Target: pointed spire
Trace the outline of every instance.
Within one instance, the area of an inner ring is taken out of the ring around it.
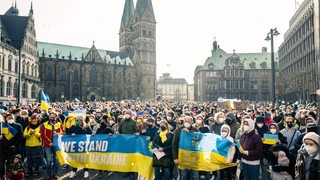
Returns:
[[[31,15],[33,15],[33,4],[31,0],[31,5],[29,13],[29,17]]]
[[[141,19],[145,14],[148,14],[149,15],[148,19],[151,20],[155,22],[155,18],[154,13],[152,2],[151,0],[137,0],[136,5],[136,10],[138,14],[138,15]]]
[[[17,8],[17,1],[15,0],[15,8]]]
[[[134,5],[133,0],[126,0],[125,3],[125,5],[123,11],[120,30],[121,32],[121,29],[125,29],[129,23],[131,18],[133,17],[134,13]]]

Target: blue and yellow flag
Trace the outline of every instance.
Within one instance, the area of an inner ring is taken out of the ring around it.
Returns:
[[[1,122],[1,131],[0,133],[4,135],[8,141],[9,140],[11,139],[19,132],[13,127],[12,127],[6,123],[5,122]]]
[[[276,143],[278,139],[278,134],[271,134],[265,133],[263,139],[264,137],[263,144],[267,144],[272,145],[276,144]]]
[[[151,150],[151,142],[147,140],[147,136],[137,136],[129,134],[116,136],[117,135],[109,136],[98,134],[94,136],[88,135],[78,135],[74,136],[66,135],[61,135],[54,137],[54,148],[61,164],[68,164],[75,168],[87,168],[101,170],[105,170],[123,172],[138,172],[138,174],[147,179],[152,180],[154,176],[152,164],[153,156]]]
[[[84,110],[75,110],[68,114],[69,117],[74,117],[75,118],[80,115],[84,117],[85,120],[86,116],[86,109],[82,109]]]
[[[48,113],[48,110],[50,106],[50,101],[49,96],[42,91],[41,92],[41,110],[46,110]]]
[[[178,151],[179,162],[178,167],[183,170],[186,169],[190,169],[200,171],[205,171],[209,172],[218,170],[234,166],[236,166],[236,163],[227,163],[228,151],[233,145],[233,143],[227,139],[218,135],[210,133],[189,133],[182,130],[181,133],[179,143],[179,153]]]

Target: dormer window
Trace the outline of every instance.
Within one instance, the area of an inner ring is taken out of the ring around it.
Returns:
[[[213,63],[210,63],[208,66],[208,67],[211,71],[214,67]]]
[[[251,69],[255,69],[256,68],[256,64],[253,62],[251,62],[249,66],[250,66]]]
[[[267,63],[265,61],[260,64],[260,65],[262,69],[266,69],[267,67]]]

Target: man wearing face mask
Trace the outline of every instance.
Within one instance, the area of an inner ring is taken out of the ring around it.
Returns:
[[[46,178],[47,180],[51,179],[51,177],[55,179],[60,179],[57,175],[58,167],[59,163],[53,146],[54,146],[53,141],[53,137],[58,135],[60,134],[64,134],[64,130],[63,126],[59,121],[57,118],[59,116],[54,112],[50,112],[48,121],[42,124],[41,131],[41,139],[43,140],[43,144],[45,152],[47,162],[47,166],[46,168],[47,172],[47,176]]]
[[[188,132],[198,132],[200,131],[196,128],[192,126],[192,117],[190,116],[186,116],[184,119],[184,124],[182,127],[178,128],[174,131],[174,134],[172,146],[172,153],[174,161],[175,164],[178,165],[178,156],[179,144],[181,132],[182,130]],[[187,169],[183,170],[179,169],[180,179],[183,180],[187,179],[198,180],[199,178],[199,172],[194,170],[189,170]]]
[[[159,128],[155,126],[155,121],[153,117],[149,117],[147,121],[147,127],[144,133],[141,133],[141,135],[145,135],[150,137],[150,141],[154,141],[153,140],[155,134],[159,129]]]
[[[230,135],[234,140],[236,133],[236,132],[239,128],[240,127],[240,123],[236,121],[234,114],[235,113],[230,112],[228,114],[227,112],[225,123],[229,126],[231,131],[230,130]]]
[[[174,113],[173,111],[168,111],[166,115],[166,117],[168,124],[172,127],[171,131],[173,132],[176,128],[176,123]]]
[[[304,136],[303,140],[303,144],[299,150],[296,162],[295,171],[295,179],[308,180],[315,180],[320,178],[319,169],[318,171],[318,166],[320,159],[320,148],[319,143],[320,139],[319,135],[313,132],[309,132]]]
[[[0,163],[0,178],[2,178],[4,174],[4,164],[6,160],[9,162],[10,162],[12,157],[15,155],[20,153],[19,150],[19,148],[23,139],[23,135],[22,126],[19,124],[14,122],[14,118],[13,114],[7,114],[6,118],[5,119],[7,124],[13,128],[16,129],[17,133],[10,139],[5,136],[6,135],[2,135],[0,140],[2,153],[1,152]]]
[[[132,114],[131,110],[126,110],[124,114],[124,119],[121,120],[118,131],[117,130],[116,135],[125,134],[132,134],[139,135],[138,126],[137,127],[137,122],[131,118]]]
[[[288,146],[289,150],[294,148],[294,144],[297,142],[298,138],[301,134],[301,132],[295,127],[294,118],[291,116],[286,116],[285,119],[286,124],[286,128],[281,130],[280,132],[287,138]]]

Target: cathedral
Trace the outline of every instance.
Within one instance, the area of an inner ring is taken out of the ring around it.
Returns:
[[[18,101],[18,96],[22,99],[26,99],[30,102],[38,100],[41,89],[50,96],[51,101],[60,101],[71,100],[89,101],[133,99],[150,100],[155,98],[156,80],[156,22],[152,2],[151,0],[137,0],[135,5],[132,0],[125,0],[119,33],[119,50],[117,51],[99,49],[93,42],[92,47],[85,47],[36,41],[36,37],[32,4],[28,16],[20,16],[16,3],[5,14],[0,16],[0,33],[1,37],[0,60],[0,100],[7,100],[9,96]]]
[[[155,95],[156,69],[156,24],[152,2],[151,0],[137,0],[134,6],[133,0],[126,0],[124,6],[119,33],[119,51],[114,51],[98,49],[94,44],[89,48],[44,42],[37,42],[39,61],[39,72],[41,81],[44,86],[44,92],[48,94],[52,101],[74,100],[76,98],[82,101],[135,99],[147,100],[154,99]]]

